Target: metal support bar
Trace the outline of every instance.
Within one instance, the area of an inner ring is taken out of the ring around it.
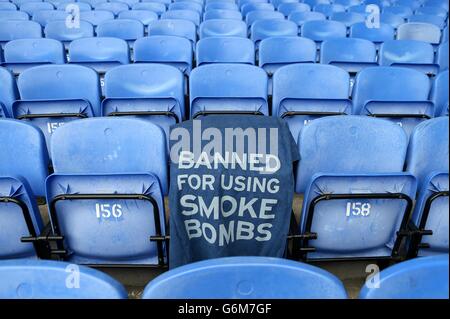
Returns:
[[[53,223],[53,230],[55,236],[62,236],[59,226],[58,218],[56,212],[56,203],[60,201],[69,200],[86,200],[100,199],[131,200],[141,200],[150,202],[153,207],[156,237],[163,237],[161,227],[160,215],[159,208],[155,199],[151,196],[146,195],[142,194],[61,194],[52,198],[49,207],[50,216]],[[161,240],[156,242],[158,254],[158,266],[164,266],[164,262],[163,243]],[[60,249],[58,246],[58,251],[64,251],[64,249]],[[52,253],[58,254],[54,250]]]

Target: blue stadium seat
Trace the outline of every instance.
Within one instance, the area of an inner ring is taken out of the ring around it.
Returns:
[[[382,12],[385,13],[396,14],[394,15],[400,16],[404,18],[406,18],[412,15],[413,14],[413,10],[412,8],[408,6],[397,5],[395,6],[391,6],[382,8]]]
[[[77,1],[89,4],[92,7],[96,4],[105,2],[105,0],[77,0]]]
[[[17,83],[21,99],[13,104],[12,109],[14,118],[30,122],[40,128],[46,137],[47,145],[49,145],[51,135],[61,126],[75,119],[80,119],[100,115],[100,87],[98,75],[94,70],[82,66],[72,65],[43,65],[28,69],[21,73],[18,79]]]
[[[15,179],[17,180],[12,183],[17,185],[18,181],[24,185],[24,196],[29,196],[30,200],[34,203],[34,196],[45,197],[45,180],[48,174],[48,166],[49,162],[44,137],[40,131],[35,127],[24,122],[10,119],[2,119],[0,122],[0,133],[2,138],[3,150],[0,160],[0,176]],[[2,192],[7,189],[7,192],[13,192],[8,195],[21,196],[20,187],[16,188],[11,188],[5,187]],[[34,211],[29,212],[34,214]]]
[[[347,9],[352,6],[361,4],[362,1],[360,0],[334,0],[333,3],[342,5]]]
[[[274,6],[270,3],[262,2],[251,2],[244,4],[241,8],[241,12],[244,17],[246,17],[247,14],[252,11],[275,11],[275,10]]]
[[[435,115],[436,117],[440,116],[444,116],[449,114],[449,93],[448,89],[449,83],[449,73],[448,69],[438,74],[436,77],[435,76],[430,96],[430,98],[433,102],[435,106]]]
[[[426,6],[433,6],[440,7],[444,9],[448,12],[449,8],[449,3],[447,1],[439,0],[426,0],[424,4]]]
[[[347,299],[347,294],[341,281],[332,274],[317,267],[285,259],[260,257],[227,257],[201,261],[176,268],[159,276],[149,283],[144,290],[142,299],[205,299],[214,298],[225,299],[229,298],[238,299]]]
[[[416,125],[425,120],[434,116],[435,109],[433,103],[428,100],[430,88],[430,80],[425,74],[418,71],[402,67],[374,67],[372,68],[366,68],[357,74],[355,84],[353,90],[353,98],[354,114],[359,114],[388,119],[402,126],[408,134],[409,134]]]
[[[297,174],[296,192],[305,194],[299,227],[299,231],[305,238],[301,245],[303,258],[307,260],[330,259],[373,258],[388,258],[398,256],[403,239],[397,232],[406,230],[417,185],[414,176],[402,172],[406,155],[408,139],[404,131],[396,124],[380,119],[349,115],[351,116],[331,116],[313,120],[301,130],[298,141],[300,156]]]
[[[330,20],[337,21],[343,23],[348,27],[356,23],[364,22],[366,19],[365,15],[359,13],[351,12],[335,12],[330,16]]]
[[[304,0],[303,2],[307,4],[312,8],[317,5],[320,4],[330,4],[331,2],[331,0]]]
[[[252,41],[254,41],[256,46],[258,47],[260,41],[270,37],[291,36],[298,36],[298,26],[294,22],[286,20],[276,19],[268,19],[266,20],[259,20],[255,22],[251,25],[251,37]]]
[[[3,83],[0,87],[0,118],[12,116],[12,103],[19,98],[18,92],[13,74],[8,70],[0,66],[0,83]]]
[[[150,236],[165,234],[163,193],[167,193],[167,164],[166,143],[163,130],[155,124],[143,120],[127,118],[93,118],[69,123],[56,130],[52,138],[51,154],[53,161],[54,173],[46,180],[47,200],[53,233],[64,237],[63,247],[69,253],[61,255],[63,259],[76,264],[122,264],[159,265],[165,262],[163,242],[150,242]]]
[[[206,4],[205,8],[205,12],[207,12],[213,10],[228,10],[239,11],[239,10],[238,6],[234,3],[234,1],[227,2],[219,1],[213,1],[215,2],[210,2]]]
[[[42,31],[41,26],[37,23],[33,21],[13,20],[7,20],[5,21],[0,21],[0,46],[3,48],[6,42],[13,40],[19,39],[23,39],[42,38]]]
[[[363,4],[359,4],[357,5],[353,5],[347,8],[347,12],[351,12],[356,13],[367,15],[368,13],[366,12],[367,8],[367,6]]]
[[[449,57],[449,45],[448,41],[443,43],[439,46],[439,47],[437,51],[436,61],[439,66],[440,70],[444,70],[448,69]]]
[[[295,11],[288,16],[288,20],[292,21],[298,25],[301,28],[305,22],[310,21],[317,21],[326,20],[326,16],[322,13],[318,12],[311,12],[307,11],[303,12],[297,12]]]
[[[433,24],[437,26],[442,30],[446,25],[446,18],[440,16],[428,14],[416,14],[409,16],[407,19],[408,22],[413,22],[426,23]]]
[[[91,24],[95,27],[97,27],[100,23],[114,19],[114,15],[111,11],[99,10],[95,10],[91,11],[86,11],[80,12],[80,19],[83,21],[89,22]]]
[[[441,117],[426,121],[417,126],[411,135],[407,159],[407,171],[416,176],[419,182],[419,197],[411,220],[419,231],[431,230],[433,234],[426,234],[420,235],[413,239],[411,246],[413,250],[413,256],[419,255],[422,256],[448,253],[449,249],[449,197],[449,124],[448,117]],[[416,246],[421,243],[423,246]],[[423,243],[427,244],[425,247]]]
[[[0,2],[0,10],[9,11],[14,11],[18,10],[17,6],[13,3],[7,2]]]
[[[199,35],[201,39],[208,37],[219,36],[223,37],[225,36],[242,37],[247,38],[247,27],[244,21],[240,21],[228,19],[210,19],[212,20],[207,20],[201,23],[199,30]]]
[[[406,20],[404,17],[390,13],[381,13],[380,16],[380,21],[381,23],[389,25],[394,28],[397,29],[399,25],[400,25],[406,22]]]
[[[36,202],[35,196],[45,196],[45,179],[48,173],[48,157],[44,137],[38,129],[31,125],[15,120],[1,119],[0,124],[0,137],[2,141],[2,155],[0,159],[0,224],[2,228],[0,235],[0,260],[20,258],[36,258],[42,247],[38,243],[34,244],[28,241],[20,241],[24,237],[35,237],[41,234],[43,223]]]
[[[121,0],[118,2],[123,2],[129,5],[130,6],[132,5],[140,2],[140,0]]]
[[[282,3],[278,6],[277,11],[282,13],[285,17],[288,17],[291,13],[296,12],[307,12],[311,11],[311,7],[307,4],[299,2],[285,2],[287,3]]]
[[[102,116],[121,116],[138,117],[153,122],[162,128],[166,134],[168,142],[170,126],[182,121],[185,117],[184,110],[184,89],[185,87],[183,74],[176,68],[172,66],[159,64],[138,64],[126,65],[117,67],[107,72],[105,76],[105,98],[102,104]]]
[[[325,16],[330,17],[331,17],[333,13],[341,12],[345,12],[345,7],[341,5],[336,4],[320,3],[315,6],[314,5],[313,11],[323,13]]]
[[[279,19],[284,20],[284,16],[281,12],[265,10],[255,10],[257,11],[252,11],[247,14],[245,20],[248,28],[250,29],[251,27],[256,21],[270,19]]]
[[[354,74],[362,70],[363,68],[377,65],[376,58],[376,48],[372,41],[362,39],[352,38],[339,38],[335,39],[332,39],[322,42],[320,53],[320,62],[322,63],[334,65],[342,68],[348,72]]]
[[[334,66],[319,64],[294,64],[279,69],[273,76],[273,92],[272,115],[283,118],[287,123],[296,142],[299,134],[299,133],[304,126],[309,124],[310,121],[325,116],[343,114],[341,115],[351,114],[352,110],[352,105],[349,99],[349,74],[343,70]]]
[[[262,67],[271,77],[275,72],[275,71],[284,66],[289,64],[300,63],[316,63],[316,46],[315,42],[309,39],[295,36],[288,37],[281,36],[283,37],[270,37],[265,39],[260,42],[259,51],[259,66]]]
[[[156,13],[160,16],[162,13],[166,11],[166,7],[164,3],[152,2],[140,2],[133,5],[131,6],[132,10],[147,10],[152,11]]]
[[[112,37],[122,39],[132,44],[135,40],[144,36],[144,31],[145,27],[140,21],[131,19],[119,19],[115,20],[111,20],[105,21],[99,24],[96,29],[97,36],[102,37]]]
[[[65,20],[57,20],[48,22],[44,29],[45,37],[63,42],[63,43],[67,49],[70,42],[77,39],[90,37],[94,37],[94,28],[92,24],[83,20],[79,20],[79,28],[69,27],[68,26]]]
[[[96,4],[93,6],[95,10],[100,10],[109,11],[113,13],[116,17],[121,11],[128,10],[129,10],[129,6],[126,3],[117,1],[118,2],[103,2]]]
[[[189,79],[190,95],[190,111],[191,118],[209,114],[252,114],[269,115],[267,99],[268,83],[267,75],[264,70],[255,66],[243,64],[211,64],[198,67],[192,71]]]
[[[189,39],[194,45],[197,37],[195,24],[190,21],[185,20],[173,19],[166,19],[162,20],[154,21],[149,24],[149,36],[158,35],[166,35],[183,37]]]
[[[42,10],[54,10],[54,6],[50,3],[46,2],[28,2],[21,5],[20,6],[20,11],[28,13],[31,17],[35,12]]]
[[[379,273],[379,287],[375,288],[369,288],[364,285],[359,294],[359,298],[364,299],[449,299],[449,287],[448,283],[449,279],[449,254],[437,256],[418,258],[402,262],[387,268]]]
[[[70,11],[70,10],[73,5],[78,6],[78,8],[80,12],[85,11],[91,11],[92,9],[91,5],[87,3],[83,2],[70,1],[68,2],[64,1],[66,2],[62,2],[57,5],[57,10],[61,10],[66,11],[66,10]]]
[[[46,39],[42,38],[40,39],[22,39],[10,41],[5,45],[4,56],[5,61],[2,66],[9,68],[14,74],[18,75],[26,69],[35,66],[46,64],[65,64],[65,52],[64,47],[61,42],[51,39]]]
[[[197,66],[212,63],[244,63],[253,65],[255,62],[255,49],[252,41],[246,38],[238,37],[208,37],[197,42],[196,55]]]
[[[197,26],[201,25],[200,24],[201,17],[200,15],[197,11],[184,9],[179,9],[175,10],[170,10],[165,12],[161,14],[161,19],[178,19],[187,20],[192,22]]]
[[[396,0],[395,5],[398,6],[405,6],[413,9],[414,10],[420,7],[423,1],[424,0]]]
[[[382,66],[400,66],[412,68],[426,74],[433,75],[437,74],[439,71],[439,66],[434,63],[434,50],[431,44],[419,41],[409,40],[391,40],[383,43],[380,48],[379,57],[379,64]]]
[[[242,15],[239,11],[222,9],[213,9],[205,11],[205,12],[203,16],[203,20],[220,19],[225,19],[242,20]]]
[[[395,31],[393,27],[387,24],[380,23],[380,28],[371,28],[367,27],[365,22],[361,22],[363,23],[359,23],[353,24],[350,28],[350,37],[355,38],[359,38],[368,40],[373,42],[378,45],[385,41],[392,40],[395,38]]]
[[[40,260],[41,261],[34,260],[0,261],[0,275],[2,278],[0,285],[0,298],[5,299],[127,299],[128,294],[125,288],[116,280],[102,272],[88,267],[72,265],[68,263],[58,261]]]
[[[169,11],[172,10],[191,10],[196,11],[200,14],[202,14],[203,9],[201,4],[190,1],[181,1],[179,2],[175,2],[169,5],[168,7]]]
[[[311,39],[318,43],[329,39],[340,38],[345,38],[347,34],[347,30],[345,24],[335,21],[328,20],[324,21],[320,20],[310,21],[305,22],[301,28],[301,35]]]
[[[134,62],[139,63],[163,63],[177,68],[187,76],[190,74],[192,67],[193,53],[192,42],[185,38],[176,36],[152,36],[138,39],[134,45]]]
[[[415,22],[408,22],[410,23],[405,23],[401,25],[397,28],[397,39],[402,40],[414,40],[426,42],[436,45],[440,43],[441,33],[440,28],[432,24]]]
[[[447,18],[448,14],[447,10],[442,7],[434,6],[424,6],[415,10],[415,14],[426,14],[438,16],[445,18],[443,19]]]
[[[32,20],[38,23],[43,27],[44,27],[51,21],[60,20],[64,20],[64,22],[67,18],[68,20],[69,14],[64,11],[56,10],[41,10],[37,12],[32,16]]]
[[[27,13],[19,11],[15,11],[3,10],[0,9],[0,23],[1,21],[14,20],[29,20],[29,16]]]
[[[130,63],[129,49],[126,41],[117,38],[105,37],[94,37],[90,38],[85,38],[72,41],[69,46],[69,57],[70,63],[81,65],[92,68],[101,76],[109,70],[117,66]]]
[[[119,19],[132,19],[140,21],[146,28],[152,21],[154,21],[158,20],[158,16],[155,12],[148,10],[127,10],[119,13],[118,18]]]

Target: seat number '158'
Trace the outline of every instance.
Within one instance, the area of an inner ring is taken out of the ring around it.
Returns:
[[[363,217],[370,215],[371,206],[370,203],[352,202],[348,202],[346,208],[346,215],[347,217],[354,216],[365,216]]]

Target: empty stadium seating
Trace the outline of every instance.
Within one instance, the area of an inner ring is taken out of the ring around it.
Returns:
[[[352,114],[352,105],[348,98],[349,94],[349,76],[347,72],[334,66],[327,65],[305,64],[293,64],[280,69],[273,75],[273,92],[272,115],[283,118],[288,124],[294,139],[297,140],[300,130],[312,120],[323,116]],[[302,90],[298,90],[298,86],[302,87]],[[330,77],[334,80],[330,81]]]
[[[439,70],[439,66],[434,63],[434,50],[431,44],[423,42],[411,40],[390,40],[385,42],[381,45],[380,52],[380,57],[379,62],[381,66],[398,66],[409,67],[428,74],[436,74]]]
[[[448,253],[449,245],[448,238],[449,220],[448,222],[449,198],[448,200],[449,192],[449,127],[448,118],[444,117],[440,117],[422,123],[416,127],[412,134],[408,151],[407,164],[407,171],[416,176],[419,184],[419,198],[412,216],[412,221],[417,228],[421,231],[426,230],[432,230],[432,235],[429,234],[423,237],[419,234],[417,244],[413,241],[412,245],[420,244],[421,239],[427,246],[413,247],[414,254],[425,255]]]
[[[72,120],[100,115],[100,86],[98,74],[90,68],[76,65],[44,65],[28,69],[21,73],[17,82],[21,100],[16,101],[12,106],[12,117],[22,120],[29,121],[40,128],[46,137],[47,145],[50,143],[50,137],[55,130],[60,126]]]
[[[397,255],[403,238],[396,235],[396,231],[406,229],[416,190],[416,181],[414,176],[402,172],[406,155],[408,140],[404,131],[398,126],[385,120],[354,116],[330,116],[312,121],[303,128],[298,138],[300,157],[297,174],[296,192],[305,193],[299,230],[305,237],[301,245],[306,259],[340,259],[368,257],[389,257]]]
[[[366,68],[357,74],[353,91],[353,114],[358,114],[384,118],[389,119],[403,127],[408,134],[410,133],[415,126],[422,121],[434,116],[435,108],[432,102],[427,99],[430,91],[430,81],[426,75],[418,71],[402,67],[372,67]]]
[[[326,40],[322,43],[320,51],[320,62],[324,64],[331,64],[342,68],[348,72],[354,74],[369,66],[377,66],[376,58],[377,59],[376,47],[374,43],[368,40],[353,38],[338,38]]]
[[[175,36],[158,36],[154,36],[141,38],[136,41],[134,45],[134,63],[161,63],[173,66],[177,68],[187,76],[189,75],[192,68],[193,52],[192,43],[186,38]]]
[[[11,260],[7,261],[0,261],[0,275],[3,279],[0,283],[0,298],[5,299],[126,299],[128,295],[124,287],[117,281],[100,271],[85,267],[56,261]]]
[[[129,49],[126,41],[121,39],[108,37],[94,37],[90,38],[83,38],[72,41],[69,46],[69,57],[70,63],[84,66],[92,68],[100,74],[102,75],[112,68],[124,64],[128,64],[130,61]]]
[[[255,64],[255,51],[254,44],[251,40],[241,37],[208,37],[197,42],[196,56],[197,66],[210,63],[236,63]]]
[[[317,267],[292,261],[274,258],[254,257],[229,257],[198,262],[176,268],[156,278],[147,285],[141,298],[148,299],[207,299],[211,298],[218,299],[236,298],[255,299],[261,298],[270,299],[289,299],[293,298],[304,299],[347,299],[347,294],[341,282],[331,274]]]
[[[379,275],[380,279],[378,287],[370,288],[364,286],[359,294],[359,298],[366,299],[448,299],[449,295],[448,281],[449,265],[449,255],[438,255],[440,256],[418,258],[400,263],[381,271]]]
[[[443,116],[448,115],[449,109],[449,94],[448,90],[449,80],[449,71],[445,70],[439,74],[435,77],[431,92],[430,93],[430,98],[433,102],[435,107],[435,116]]]
[[[440,262],[438,255],[448,253],[448,121],[449,107],[448,80],[448,0],[0,0],[0,243],[0,277],[10,271],[12,280],[4,291],[0,280],[0,297],[127,298],[123,289],[108,279],[94,279],[106,287],[73,293],[50,282],[47,290],[39,283],[25,290],[17,280],[23,272],[42,271],[41,280],[52,270],[57,278],[63,277],[65,263],[40,264],[36,259],[56,259],[103,268],[168,268],[170,239],[165,221],[170,216],[163,203],[169,189],[169,134],[171,125],[213,114],[272,116],[289,128],[300,152],[300,164],[294,164],[296,197],[284,257],[307,263],[325,259],[353,267],[355,259],[375,259],[382,267],[408,259],[412,260],[381,271],[382,289],[361,288],[360,298],[441,298],[441,288],[436,281],[422,282]],[[143,298],[207,297],[204,292],[222,297],[289,298],[347,297],[341,283],[303,263],[245,257],[231,259],[226,275],[248,268],[248,272],[223,282],[219,259],[172,271],[149,283]],[[262,290],[250,271],[265,273],[266,268],[279,269],[279,277],[267,276],[267,285],[278,289]],[[200,285],[198,289],[173,291],[172,284]],[[270,280],[288,282],[289,292],[275,285]],[[17,259],[4,271],[4,259]],[[256,290],[237,284],[233,280],[243,280]],[[197,278],[209,278],[207,283],[197,283]],[[188,272],[200,274],[186,279]],[[321,282],[332,290],[319,288]]]
[[[7,119],[1,119],[0,124],[0,135],[2,142],[2,155],[0,159],[0,223],[2,230],[0,237],[0,259],[27,258],[36,258],[39,247],[29,242],[21,242],[21,237],[35,237],[40,234],[43,228],[43,223],[34,196],[45,196],[45,179],[48,173],[48,157],[43,134],[36,128],[20,121]]]
[[[209,114],[255,114],[267,115],[269,114],[267,98],[268,84],[267,74],[261,69],[255,66],[242,64],[225,64],[212,64],[200,66],[192,71],[189,78],[190,84],[190,112],[191,118]]]
[[[136,64],[121,66],[108,71],[105,76],[105,98],[102,104],[102,116],[130,116],[144,118],[157,124],[162,128],[168,137],[170,125],[181,122],[185,117],[184,110],[184,78],[182,73],[174,67],[160,64]]]
[[[51,39],[20,39],[11,41],[6,44],[4,50],[4,66],[11,70],[16,75],[31,67],[46,64],[64,64],[66,60],[64,47],[59,41]]]
[[[149,240],[150,236],[164,234],[164,213],[163,194],[167,194],[167,167],[166,144],[163,130],[154,124],[136,119],[114,118],[78,120],[63,126],[53,134],[51,150],[54,172],[46,181],[47,199],[52,229],[55,234],[64,236],[64,247],[68,254],[63,254],[63,258],[72,262],[84,264],[164,264],[164,254],[162,242],[154,243]],[[137,155],[130,158],[129,154]],[[112,249],[111,242],[115,243]]]
[[[0,79],[2,84],[0,87],[0,111],[1,117],[6,117],[12,114],[12,105],[14,101],[18,98],[18,93],[16,83],[13,74],[5,68],[0,67]]]

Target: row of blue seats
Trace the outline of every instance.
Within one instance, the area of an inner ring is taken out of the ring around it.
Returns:
[[[204,13],[199,3],[185,2],[177,2],[170,5],[167,13],[164,4],[144,3],[135,2],[131,5],[123,2],[103,2],[92,5],[83,2],[77,3],[63,2],[56,7],[50,2],[32,2],[22,3],[19,8],[15,4],[7,2],[0,3],[0,11],[11,10],[19,10],[27,15],[16,13],[12,16],[23,19],[33,16],[40,11],[44,11],[46,15],[50,15],[52,10],[70,11],[74,9],[81,12],[94,10],[102,12],[99,18],[103,19],[116,16],[120,18],[129,17],[134,17],[142,21],[149,21],[149,14],[139,12],[125,13],[130,10],[147,10],[154,13],[152,19],[157,19],[158,15],[162,18],[173,18],[190,20],[198,26],[202,20],[215,19],[234,19],[241,20],[243,16],[249,26],[257,19],[285,19],[295,12],[290,19],[301,25],[307,19],[321,20],[328,19],[345,22],[348,26],[357,22],[364,22],[368,15],[365,4],[348,7],[338,4],[319,3],[312,8],[308,4],[295,2],[281,3],[275,12],[275,6],[269,3],[248,3],[243,5],[241,11],[230,9],[223,10],[214,8],[224,8],[223,3],[218,6],[213,3],[207,6]],[[406,22],[424,22],[434,24],[443,29],[446,24],[447,12],[445,8],[439,7],[422,7],[415,10],[407,6],[382,7],[381,22],[390,21],[397,25]],[[54,14],[53,18],[64,18],[63,12]],[[40,21],[39,16],[43,16],[39,14],[34,20]],[[226,1],[225,5],[234,5]],[[104,11],[112,13],[108,16]]]
[[[249,39],[237,37],[208,37],[197,42],[194,56],[190,41],[182,37],[170,36],[151,36],[138,39],[133,46],[132,55],[125,40],[115,38],[99,37],[78,39],[70,42],[67,55],[61,42],[51,39],[22,39],[9,41],[0,52],[0,63],[17,75],[30,67],[46,64],[64,64],[68,62],[92,67],[101,74],[116,66],[133,62],[138,63],[166,63],[177,67],[188,77],[195,61],[196,66],[213,63],[240,63],[254,65],[256,60],[259,67],[263,68],[270,76],[280,67],[295,63],[317,63],[336,65],[353,74],[369,66],[400,66],[412,68],[430,75],[435,75],[448,68],[449,53],[448,42],[441,44],[435,53],[432,45],[424,42],[409,40],[392,40],[384,42],[377,51],[375,44],[369,40],[348,38],[326,40],[321,43],[319,55],[315,42],[307,38],[293,36],[287,37],[273,37],[262,40],[257,51],[253,42]]]
[[[198,262],[169,271],[152,280],[145,288],[142,295],[142,299],[239,299],[344,299],[348,297],[347,293],[342,282],[332,274],[317,267],[293,261],[273,258],[255,257],[230,257]],[[120,283],[102,272],[83,266],[77,266],[62,262],[46,261],[2,261],[0,265],[0,274],[2,278],[0,285],[0,298],[13,299],[29,299],[33,298],[50,299],[124,299],[128,297],[126,290]],[[376,285],[365,284],[359,294],[359,299],[448,299],[449,294],[448,279],[449,263],[447,254],[438,256],[419,258],[397,264],[384,270],[379,274],[380,280]],[[75,277],[71,282],[67,280],[68,276]]]
[[[87,67],[76,65],[45,65],[29,68],[20,74],[16,83],[15,77],[6,69],[0,67],[0,78],[3,84],[0,88],[0,104],[3,108],[3,117],[10,117],[30,122],[38,126],[44,132],[48,144],[52,134],[59,126],[79,118],[106,116],[130,116],[139,117],[157,124],[168,134],[171,125],[189,118],[222,113],[272,115],[282,118],[287,122],[295,140],[303,127],[316,118],[331,115],[360,115],[385,118],[397,123],[409,134],[417,124],[430,118],[448,115],[448,70],[440,73],[433,82],[424,74],[418,71],[401,67],[368,67],[357,73],[352,90],[350,90],[350,74],[341,68],[331,65],[305,63],[283,66],[274,73],[272,80],[272,97],[271,104],[268,96],[269,78],[265,70],[252,65],[219,63],[203,65],[194,69],[189,75],[189,103],[185,103],[185,79],[182,72],[173,66],[153,63],[139,63],[114,67],[106,72],[104,80],[104,100],[101,96],[101,86],[98,73]]]
[[[3,230],[0,234],[0,259],[55,255],[75,263],[86,264],[141,264],[160,265],[165,263],[164,243],[147,240],[152,236],[164,236],[166,227],[163,196],[168,194],[168,157],[164,132],[156,125],[139,119],[121,118],[95,118],[75,121],[58,128],[52,136],[50,148],[54,173],[48,176],[49,161],[43,133],[34,126],[18,120],[0,120],[0,137],[3,153],[0,159],[0,222]],[[385,258],[402,255],[400,248],[410,234],[416,238],[407,245],[408,255],[421,256],[448,253],[449,120],[445,117],[428,120],[418,125],[409,139],[400,127],[386,120],[356,116],[328,116],[311,122],[301,130],[298,139],[300,160],[296,172],[295,192],[305,195],[298,230],[299,234],[316,233],[317,237],[304,243],[310,248],[302,258],[306,260],[352,258]],[[367,195],[371,213],[360,223],[349,223],[341,218],[346,204],[338,199],[311,209],[317,195],[354,194],[357,188]],[[33,196],[46,196],[51,232],[43,236],[44,226]],[[48,241],[57,241],[57,248],[44,245]],[[371,200],[369,194],[385,194]],[[120,218],[123,214],[134,218]],[[114,223],[108,223],[109,218],[113,218]]]
[[[132,42],[146,35],[171,35],[184,37],[195,43],[199,39],[215,36],[234,36],[247,38],[249,33],[246,23],[242,21],[226,19],[213,19],[202,22],[197,30],[195,24],[188,20],[172,18],[158,20],[148,19],[148,33],[142,22],[127,15],[125,19],[111,19],[100,22],[96,27],[91,23],[81,19],[77,28],[63,19],[52,20],[46,23],[44,29],[38,22],[25,20],[0,20],[0,43],[3,47],[6,42],[16,39],[46,37],[62,41],[67,43],[76,39],[97,36],[115,37]],[[319,43],[328,39],[349,37],[366,39],[378,44],[385,41],[397,39],[402,40],[416,40],[430,43],[434,45],[448,41],[448,27],[442,33],[440,28],[432,24],[415,22],[409,22],[399,25],[396,31],[392,26],[382,23],[376,28],[368,27],[365,22],[359,22],[351,25],[348,33],[346,25],[342,22],[330,20],[315,20],[303,22],[299,32],[299,26],[293,21],[281,19],[262,19],[253,23],[250,29],[250,39],[256,43],[266,38],[277,36],[295,36],[300,35],[313,40]],[[97,12],[91,11],[92,15]],[[43,18],[44,24],[47,19]]]

